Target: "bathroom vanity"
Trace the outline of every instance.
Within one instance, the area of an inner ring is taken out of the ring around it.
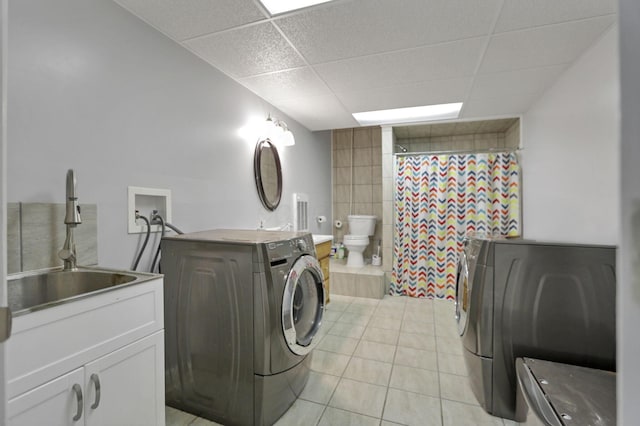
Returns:
[[[163,281],[160,275],[132,273],[122,273],[125,283],[116,282],[84,293],[68,296],[51,301],[51,294],[39,295],[44,304],[36,307],[20,306],[22,299],[28,299],[27,295],[20,293],[36,287],[46,288],[45,292],[51,292],[51,285],[32,285],[24,277],[13,280],[15,285],[9,296],[14,298],[14,316],[12,337],[7,341],[8,403],[8,425],[68,425],[165,424],[164,401],[164,346]],[[73,279],[65,278],[64,291],[73,291]],[[89,272],[76,281],[86,281],[86,277],[97,274]],[[8,282],[11,291],[12,278]]]
[[[325,296],[325,303],[330,303],[330,270],[329,266],[331,247],[332,243],[332,239],[320,238],[316,238],[314,235],[314,240],[317,258],[320,264],[324,278]]]

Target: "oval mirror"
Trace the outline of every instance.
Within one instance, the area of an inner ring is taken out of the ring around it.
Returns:
[[[282,175],[280,159],[275,145],[268,139],[264,139],[259,141],[256,146],[254,156],[254,171],[256,186],[260,200],[266,209],[273,211],[277,208],[280,202],[282,191]]]

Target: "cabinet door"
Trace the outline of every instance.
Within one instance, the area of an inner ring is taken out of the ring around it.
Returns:
[[[82,400],[84,377],[84,369],[80,368],[50,381],[30,391],[24,393],[8,401],[8,425],[16,426],[51,425],[51,426],[84,425],[83,406]]]
[[[146,425],[165,425],[164,401],[164,332],[160,331],[111,353],[85,366],[85,414],[87,426]]]

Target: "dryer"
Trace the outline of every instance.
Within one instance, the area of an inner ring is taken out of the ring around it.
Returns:
[[[547,243],[519,240],[497,240],[469,238],[460,257],[456,290],[456,317],[472,389],[480,405],[490,414],[518,421],[524,420],[524,413],[516,412],[517,377],[515,367],[515,358],[528,357],[612,371],[615,370],[615,247],[603,246]]]
[[[315,257],[315,247],[310,234],[286,232],[239,230],[213,230],[162,238],[162,263],[165,286],[165,328],[166,404],[226,425],[271,425],[291,406],[308,381],[311,352],[318,342],[317,334],[321,326],[325,300],[322,271]]]

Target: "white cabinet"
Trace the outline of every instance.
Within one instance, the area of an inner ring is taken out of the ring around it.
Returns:
[[[81,397],[82,388],[80,386],[84,381],[84,369],[80,368],[73,371],[10,400],[8,404],[8,425],[25,426],[40,425],[61,426],[65,425],[82,424],[74,422],[73,417],[80,414],[77,420],[81,420],[83,405]]]
[[[9,381],[8,425],[58,425],[114,426],[119,425],[164,425],[164,346],[162,280],[157,279],[82,300],[17,317],[14,322],[15,340],[9,341],[8,367]],[[54,346],[43,345],[41,339],[48,339]]]
[[[85,424],[93,426],[138,425],[164,425],[164,345],[163,332],[159,332],[123,348],[86,365],[85,370]],[[98,401],[96,389],[99,383],[100,397]],[[91,407],[97,405],[96,409]]]

